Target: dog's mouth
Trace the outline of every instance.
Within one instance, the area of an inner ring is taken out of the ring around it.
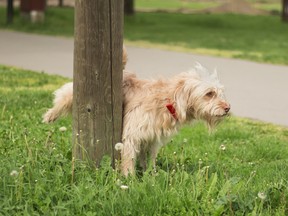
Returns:
[[[230,115],[230,113],[228,112],[223,113],[225,114],[218,115],[220,114],[216,115],[215,116],[219,118],[223,118]]]

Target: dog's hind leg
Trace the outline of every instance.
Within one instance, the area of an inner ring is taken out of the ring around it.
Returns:
[[[53,102],[54,106],[46,112],[43,116],[43,122],[48,123],[52,122],[58,119],[60,116],[65,115],[72,112],[73,96],[73,84],[72,82],[64,85],[59,89],[54,92],[55,97]]]
[[[153,143],[150,148],[150,155],[153,168],[156,168],[156,160],[159,150],[161,146],[161,144],[157,142],[155,143]]]
[[[143,146],[142,146],[140,151],[139,156],[140,165],[144,172],[145,170],[146,172],[147,166],[147,149]]]
[[[128,176],[129,174],[134,175],[135,171],[135,170],[136,152],[134,148],[133,144],[132,144],[128,142],[124,142],[123,148],[121,152],[121,170],[123,175]]]

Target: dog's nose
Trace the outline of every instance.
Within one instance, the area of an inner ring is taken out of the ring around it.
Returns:
[[[227,114],[229,112],[231,107],[230,106],[228,103],[224,108],[224,110]]]

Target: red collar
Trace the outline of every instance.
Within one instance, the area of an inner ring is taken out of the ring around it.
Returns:
[[[178,119],[175,107],[174,107],[173,103],[169,102],[166,104],[166,107],[171,114],[174,118],[175,120],[179,120]]]

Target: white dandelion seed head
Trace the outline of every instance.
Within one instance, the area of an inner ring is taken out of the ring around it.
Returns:
[[[220,150],[225,151],[226,150],[226,146],[223,144],[221,145],[220,146]]]
[[[121,142],[115,144],[115,150],[117,151],[121,151],[122,150],[124,145],[122,144],[124,143],[119,143]]]
[[[258,192],[258,194],[257,194],[260,199],[262,200],[266,199],[267,196],[266,195],[264,192]]]
[[[10,172],[10,176],[15,177],[17,177],[19,174],[19,172],[15,170],[13,170]]]
[[[59,128],[59,131],[64,132],[68,129],[67,128],[63,126]]]
[[[122,183],[120,179],[118,179],[117,178],[116,183],[117,186],[121,186],[121,182]]]
[[[129,187],[126,185],[122,185],[119,187],[123,190],[127,190]]]
[[[251,175],[255,175],[256,174],[256,170],[255,170],[251,172]]]

